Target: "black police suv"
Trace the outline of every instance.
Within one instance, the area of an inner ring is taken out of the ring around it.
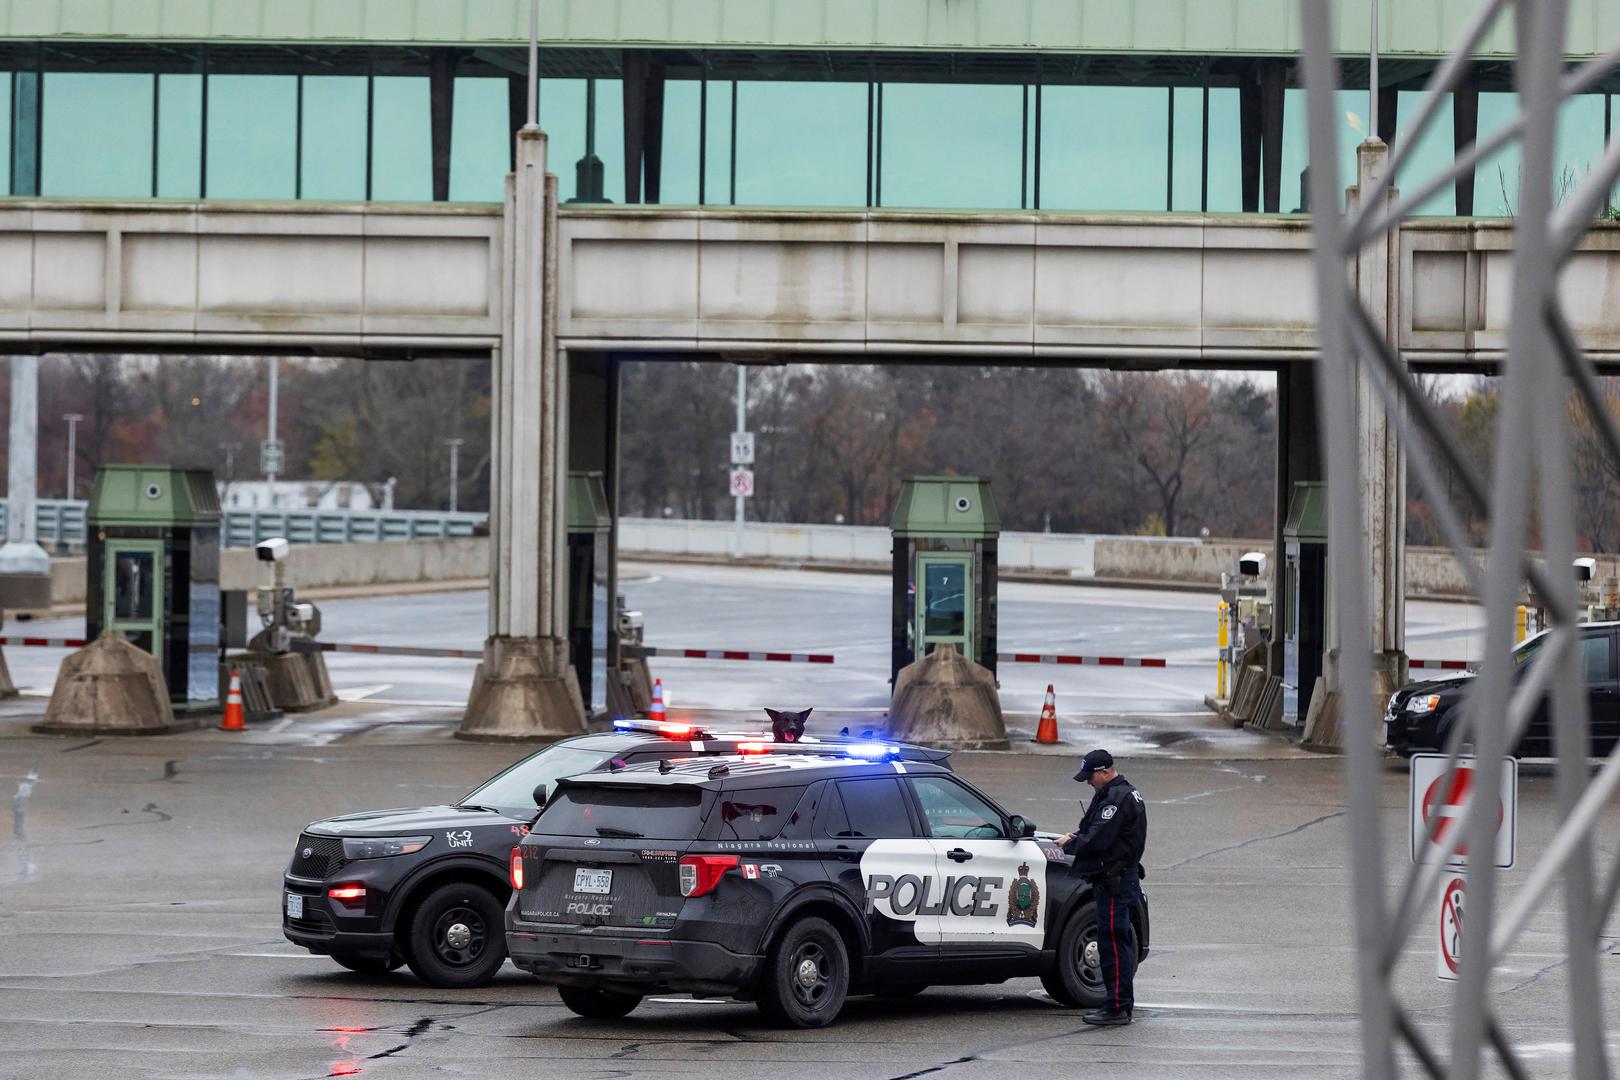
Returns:
[[[1422,752],[1441,752],[1461,711],[1461,706],[1476,679],[1472,672],[1459,672],[1451,676],[1425,680],[1404,687],[1391,696],[1384,717],[1385,744],[1391,752],[1404,756]],[[1589,623],[1579,626],[1581,658],[1589,704],[1591,753],[1600,757],[1610,753],[1620,736],[1620,622]],[[1513,753],[1519,757],[1548,757],[1554,754],[1548,699],[1544,696]],[[1521,642],[1514,651],[1515,679],[1524,678],[1534,669],[1538,656],[1550,640],[1550,631],[1544,631]]]
[[[613,731],[566,738],[522,759],[479,786],[456,804],[361,812],[312,823],[300,835],[283,878],[283,932],[289,940],[357,972],[385,972],[407,963],[419,978],[433,986],[458,988],[482,985],[492,979],[506,957],[501,914],[508,898],[508,857],[536,814],[536,790],[549,790],[563,776],[680,755],[830,752],[899,753],[904,759],[943,763],[949,752],[852,738],[802,735],[805,713],[774,714],[773,730],[725,732],[691,724],[618,721]]]
[[[1091,890],[1057,846],[941,765],[926,762],[787,755],[681,758],[564,778],[511,857],[512,897],[506,909],[507,946],[515,965],[558,987],[564,1004],[581,1016],[624,1017],[649,993],[683,992],[754,1000],[768,1017],[788,1027],[818,1027],[836,1018],[850,992],[909,997],[932,985],[997,983],[1013,977],[1039,976],[1054,999],[1073,1008],[1104,1003]],[[1136,927],[1140,958],[1148,953],[1149,928],[1145,900]]]

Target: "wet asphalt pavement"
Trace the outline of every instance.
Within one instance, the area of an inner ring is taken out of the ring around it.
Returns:
[[[780,1078],[1198,1077],[1348,1077],[1358,1074],[1344,807],[1337,759],[1301,753],[1280,740],[1226,743],[1210,717],[1146,716],[1133,723],[1150,736],[1121,766],[1149,799],[1153,954],[1138,975],[1138,1022],[1127,1029],[1089,1029],[1044,998],[1037,980],[932,990],[909,1002],[856,997],[833,1027],[808,1033],[772,1030],[749,1004],[649,1000],[623,1021],[577,1019],[547,990],[509,966],[490,988],[461,992],[426,989],[407,974],[357,976],[293,947],[279,935],[279,875],[303,823],[343,811],[453,799],[519,752],[452,741],[453,711],[358,703],[236,737],[213,731],[143,739],[56,739],[26,733],[44,703],[26,698],[0,706],[0,775],[12,819],[0,843],[0,1077],[241,1078],[486,1076]],[[1495,996],[1509,1034],[1541,1075],[1566,1075],[1570,1063],[1562,1029],[1561,918],[1549,909],[1496,977]],[[962,773],[1047,829],[1071,827],[1081,792],[1068,755],[972,752],[955,759]],[[1450,989],[1433,978],[1433,944],[1421,933],[1409,941],[1399,980],[1425,1027],[1444,1024]],[[1529,767],[1522,786],[1520,867],[1547,841],[1554,802],[1551,778]],[[1404,871],[1406,773],[1392,766],[1381,781],[1391,872]],[[1601,971],[1612,1002],[1620,989],[1620,945],[1610,924]],[[1620,808],[1609,808],[1607,837],[1620,831]]]

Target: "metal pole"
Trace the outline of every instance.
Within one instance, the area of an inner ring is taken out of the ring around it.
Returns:
[[[1379,125],[1378,103],[1379,43],[1379,11],[1382,0],[1370,0],[1370,61],[1369,84],[1369,128],[1367,134],[1367,138],[1378,138]]]
[[[457,437],[444,440],[450,449],[449,500],[449,512],[454,513],[458,511],[458,505],[459,448],[465,440]]]
[[[747,380],[747,367],[738,363],[736,398],[737,423],[736,430],[739,434],[746,432]],[[735,524],[734,555],[739,558],[744,554],[745,498],[738,494],[735,498]]]
[[[278,376],[279,368],[279,358],[273,355],[270,360],[268,403],[268,428],[267,441],[274,444],[277,440]],[[269,504],[272,509],[279,505],[274,486],[278,475],[273,469],[265,473],[269,489]]]
[[[539,0],[530,0],[529,38],[527,80],[527,98],[526,127],[531,128],[537,127],[538,96],[538,34]]]
[[[76,424],[84,418],[81,414],[64,414],[63,418],[69,425],[67,444],[66,483],[66,499],[72,500],[75,496],[76,428]]]

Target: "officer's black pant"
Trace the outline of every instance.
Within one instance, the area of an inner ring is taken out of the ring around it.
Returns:
[[[1141,901],[1140,883],[1135,873],[1123,874],[1118,891],[1110,894],[1104,885],[1098,885],[1094,892],[1098,921],[1098,947],[1105,992],[1105,1008],[1130,1011],[1134,1008],[1133,983],[1137,957],[1137,948],[1133,917]]]

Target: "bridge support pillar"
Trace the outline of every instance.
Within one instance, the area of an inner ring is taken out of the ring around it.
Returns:
[[[1342,745],[1346,724],[1377,723],[1377,717],[1338,717],[1339,656],[1345,648],[1372,648],[1373,700],[1382,703],[1405,679],[1405,462],[1395,426],[1373,381],[1372,367],[1378,362],[1369,357],[1356,367],[1355,397],[1363,529],[1367,551],[1367,592],[1371,642],[1345,642],[1339,637],[1335,600],[1329,593],[1323,680],[1327,693],[1312,701],[1305,732],[1306,742],[1327,748]],[[1361,303],[1390,346],[1396,346],[1399,317],[1398,276],[1399,230],[1391,230],[1363,247],[1356,257],[1356,290]],[[1369,139],[1357,148],[1357,183],[1349,195],[1354,208],[1361,193],[1383,177],[1388,163],[1388,148],[1381,140]],[[1398,194],[1392,187],[1386,190],[1387,205],[1393,208]],[[1343,556],[1329,548],[1328,560]]]
[[[546,136],[536,127],[526,127],[517,134],[516,167],[507,182],[504,278],[509,282],[500,346],[495,356],[496,406],[492,419],[495,462],[492,487],[490,633],[457,737],[482,741],[552,739],[585,731],[585,710],[567,639],[566,525],[568,449],[568,369],[556,346],[556,179],[546,174]]]

